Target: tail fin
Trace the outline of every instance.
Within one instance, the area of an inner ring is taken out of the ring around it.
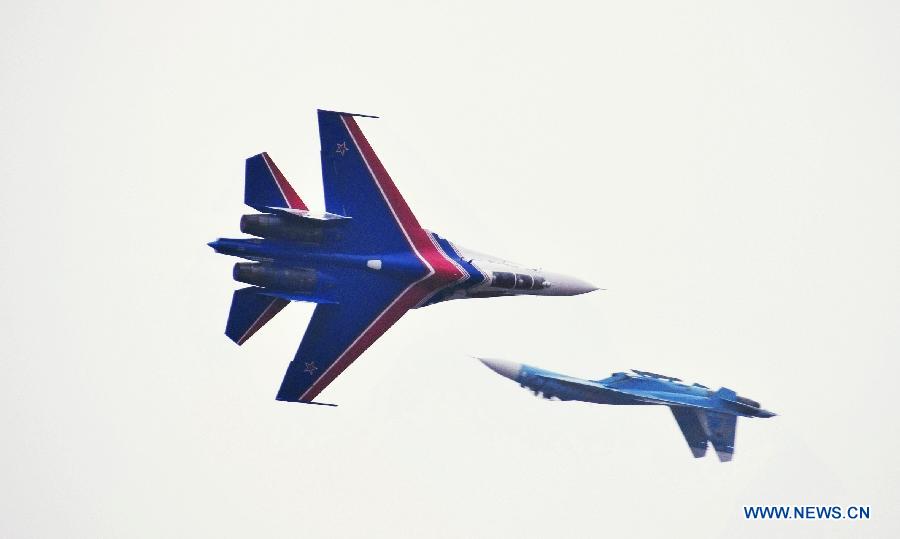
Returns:
[[[702,413],[705,419],[704,426],[709,440],[715,448],[719,460],[723,462],[731,461],[733,458],[737,416],[729,414],[720,413],[707,410]]]
[[[695,458],[703,457],[706,453],[708,442],[711,442],[720,461],[725,462],[732,460],[733,456],[737,417],[735,415],[711,411],[672,406],[670,408]]]
[[[261,289],[256,287],[249,287],[234,291],[234,293],[225,333],[230,338],[240,346],[285,307],[290,302],[286,299],[260,294]]]
[[[692,409],[674,406],[670,408],[689,446],[694,457],[697,458],[703,457],[706,453],[708,444],[708,440],[698,412]]]
[[[244,203],[259,211],[266,212],[271,208],[289,208],[299,210],[308,210],[307,207],[266,152],[247,158],[245,172],[245,194]]]

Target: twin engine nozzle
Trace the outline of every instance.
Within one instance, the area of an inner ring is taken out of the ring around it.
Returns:
[[[233,278],[237,281],[266,288],[284,291],[291,291],[308,293],[314,291],[318,280],[316,271],[309,269],[284,267],[266,263],[240,262],[233,267]]]
[[[301,243],[318,244],[322,243],[324,232],[322,224],[317,222],[304,222],[288,216],[272,214],[250,214],[241,216],[240,223],[240,231],[244,233],[259,237],[301,242]]]

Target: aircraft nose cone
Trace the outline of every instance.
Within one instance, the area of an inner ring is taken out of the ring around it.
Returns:
[[[560,274],[546,274],[545,278],[551,284],[545,290],[544,294],[549,295],[569,296],[583,294],[600,289],[591,283],[571,276]]]
[[[518,379],[519,374],[521,370],[521,364],[507,360],[497,359],[478,358],[483,364],[499,374],[514,381]]]

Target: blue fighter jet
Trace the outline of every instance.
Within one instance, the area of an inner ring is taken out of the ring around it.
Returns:
[[[569,276],[546,272],[461,248],[442,237],[422,228],[355,121],[356,114],[319,110],[318,114],[325,212],[310,211],[266,152],[246,159],[244,203],[260,213],[241,216],[240,231],[255,238],[219,239],[208,244],[218,253],[244,258],[232,268],[234,280],[252,285],[234,292],[225,334],[240,346],[291,301],[318,303],[295,356],[288,368],[276,398],[282,401],[313,403],[315,397],[410,309],[454,299],[520,295],[569,296],[597,290],[591,284]]]
[[[686,385],[680,379],[644,371],[634,370],[630,373],[620,372],[601,380],[585,380],[510,361],[495,359],[480,359],[486,366],[546,399],[567,401],[572,400],[601,404],[624,405],[664,405],[670,408],[695,458],[704,457],[708,441],[714,446],[720,462],[730,461],[733,456],[737,416],[769,418],[776,414],[761,408],[760,403],[737,395],[733,390],[724,388],[714,391],[700,384]]]

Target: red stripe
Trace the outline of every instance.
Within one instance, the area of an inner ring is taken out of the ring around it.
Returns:
[[[242,344],[277,314],[290,302],[279,298],[273,298],[272,302],[268,305],[258,318],[237,341],[238,346]]]
[[[374,175],[376,181],[384,193],[387,202],[396,215],[400,225],[413,243],[413,247],[433,268],[436,274],[440,276],[448,282],[453,282],[459,279],[462,275],[459,270],[444,254],[439,251],[422,228],[352,116],[344,116],[342,118]]]
[[[300,400],[312,400],[396,322],[410,309],[416,306],[422,300],[434,291],[427,287],[426,281],[421,281],[403,294],[387,309],[378,316],[375,321],[338,359],[333,365],[326,370],[300,398]]]
[[[398,224],[408,237],[412,248],[434,271],[412,285],[397,297],[373,322],[301,396],[299,400],[312,400],[411,308],[418,306],[422,301],[440,289],[456,282],[464,276],[461,270],[439,249],[420,225],[352,116],[342,116],[343,121],[369,167],[389,206],[397,218]]]
[[[308,208],[266,152],[263,152],[262,156],[273,174],[275,180],[289,208],[301,210],[308,210]]]

